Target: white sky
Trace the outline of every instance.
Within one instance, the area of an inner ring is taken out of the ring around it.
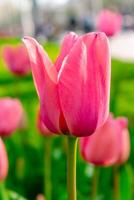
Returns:
[[[39,4],[44,4],[45,5],[47,3],[55,4],[55,5],[59,4],[60,5],[64,4],[69,0],[38,0]],[[25,4],[29,1],[31,0],[0,0],[0,5],[6,3],[11,2],[15,5],[17,5],[21,3],[21,4],[24,3]]]
[[[50,0],[52,1],[48,0],[38,0],[39,3],[43,4],[51,2],[51,4],[63,4],[67,2],[69,0]]]

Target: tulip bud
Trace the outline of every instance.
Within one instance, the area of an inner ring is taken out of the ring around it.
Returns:
[[[2,137],[6,136],[10,136],[19,126],[23,115],[23,109],[21,103],[18,99],[6,98],[1,98],[0,101],[0,136]]]
[[[23,76],[29,73],[30,69],[30,64],[29,59],[26,48],[22,45],[20,45],[16,47],[10,46],[5,46],[3,52],[4,50],[4,55],[3,55],[8,68],[12,73],[18,76]]]
[[[112,116],[109,116],[107,122],[92,135],[88,137],[82,138],[80,140],[80,151],[82,156],[84,160],[95,165],[105,166],[109,166],[115,164],[121,164],[125,162],[128,159],[130,151],[130,142],[129,133],[127,127],[127,121],[126,119],[122,117],[114,119]]]
[[[107,9],[103,10],[102,10],[98,17],[97,25],[97,29],[102,32],[103,32],[109,37],[113,36],[121,30],[122,22],[122,16],[118,13],[113,12],[109,10],[105,10]]]
[[[78,137],[91,135],[97,128],[103,125],[107,118],[109,111],[110,76],[110,55],[109,44],[106,36],[102,33],[89,33],[78,37],[75,33],[69,33],[64,39],[61,47],[61,51],[57,60],[54,65],[47,54],[34,38],[28,37],[24,37],[24,42],[28,50],[34,82],[35,84],[40,101],[41,108],[41,117],[43,122],[50,131],[57,134],[66,134]]]

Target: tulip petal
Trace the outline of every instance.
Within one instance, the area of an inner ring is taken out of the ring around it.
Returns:
[[[118,117],[117,119],[120,124],[121,128],[125,128],[123,129],[127,128],[128,124],[128,119],[124,117]]]
[[[25,37],[24,40],[23,40],[28,50],[34,81],[38,95],[39,95],[41,104],[41,112],[42,118],[45,124],[49,130],[55,133],[55,132],[59,132],[59,120],[60,112],[59,101],[57,91],[57,73],[56,69],[50,60],[47,54],[39,44],[36,40],[30,37]]]
[[[55,63],[55,64],[57,71],[59,71],[62,65],[62,63],[64,59],[68,54],[76,41],[77,41],[78,37],[74,32],[71,32],[65,36],[62,43],[61,48],[60,54],[57,59]]]
[[[118,145],[120,148],[118,159],[116,163],[118,164],[122,164],[123,163],[128,159],[130,152],[130,138],[128,130],[128,122],[127,118],[123,117],[120,117],[116,118],[117,123],[119,124],[120,130],[118,137],[119,139],[119,145]]]
[[[23,41],[27,48],[29,54],[30,60],[30,62],[32,70],[34,81],[39,97],[41,98],[42,94],[43,94],[43,90],[45,86],[44,87],[46,80],[45,82],[45,78],[48,78],[50,82],[51,81],[56,82],[56,71],[53,65],[46,52],[44,51],[42,46],[34,39],[30,37],[25,37],[23,40]]]
[[[45,136],[52,136],[53,134],[54,133],[50,132],[43,122],[42,120],[40,110],[38,115],[37,122],[37,127],[40,133]]]
[[[122,164],[126,161],[127,161],[128,158],[130,154],[130,138],[129,133],[127,128],[123,129],[125,130],[122,130],[121,134],[122,134],[120,138],[120,148],[121,146],[120,151],[119,157],[117,161],[117,164]]]
[[[101,126],[104,122],[108,116],[109,98],[110,76],[110,61],[109,48],[108,41],[103,33],[90,33],[78,39],[72,48],[66,60],[62,66],[58,75],[59,87],[59,95],[61,107],[66,120],[67,125],[71,133],[76,136],[87,136],[93,133],[97,127]]]

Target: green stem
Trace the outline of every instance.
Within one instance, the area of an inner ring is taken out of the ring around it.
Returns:
[[[77,138],[72,137],[68,137],[67,140],[68,140],[67,157],[67,184],[68,196],[68,200],[76,200],[77,196],[76,198],[76,158],[77,142]]]
[[[44,162],[44,171],[45,169],[44,173],[45,171],[44,178],[44,189],[45,199],[47,200],[51,200],[52,197],[51,196],[52,191],[51,178],[51,141],[52,141],[51,137],[47,136],[49,137],[45,137],[44,152],[45,150],[44,155],[45,153]]]
[[[115,165],[113,168],[114,178],[114,184],[113,197],[114,200],[120,200],[120,194],[119,181],[120,177],[119,176],[119,170],[118,166]]]
[[[91,200],[95,200],[97,195],[97,189],[99,178],[99,168],[95,166],[94,168],[94,172],[92,181],[92,185],[91,196]]]
[[[0,200],[8,200],[9,199],[7,193],[5,186],[6,185],[2,182],[0,182]]]

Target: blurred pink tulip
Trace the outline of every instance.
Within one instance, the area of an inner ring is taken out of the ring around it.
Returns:
[[[110,116],[105,124],[100,128],[91,136],[83,138],[80,139],[80,151],[82,156],[84,160],[95,165],[105,166],[109,166],[113,164],[121,164],[127,160],[129,156],[130,150],[130,142],[129,133],[127,127],[127,121],[125,118],[121,117],[115,119],[111,116]]]
[[[122,22],[122,16],[120,14],[113,12],[109,10],[102,10],[98,17],[97,28],[99,31],[104,32],[107,36],[111,37],[109,36],[113,36],[121,30]]]
[[[53,134],[54,133],[50,132],[43,122],[41,118],[41,115],[39,111],[37,118],[37,127],[40,133],[44,135],[45,136],[52,136]]]
[[[20,45],[15,47],[13,46],[5,46],[4,49],[4,55],[3,55],[8,68],[12,73],[19,76],[23,76],[29,73],[30,69],[30,63],[28,55],[27,50],[24,45]]]
[[[36,198],[36,200],[46,200],[46,199],[43,194],[38,194]]]
[[[28,50],[30,59],[33,76],[38,95],[40,99],[41,111],[41,115],[44,123],[51,132],[58,133],[68,134],[79,137],[91,135],[95,130],[97,128],[103,125],[108,115],[109,111],[110,76],[110,57],[109,46],[107,38],[104,33],[90,33],[79,37],[74,33],[71,32],[65,36],[61,48],[60,54],[54,65],[46,53],[36,40],[30,37],[25,37],[24,42]]]
[[[7,98],[1,98],[0,101],[0,136],[4,137],[5,136],[10,136],[20,125],[23,115],[23,109],[21,104],[19,100],[15,99]]]
[[[6,149],[4,144],[1,138],[0,139],[0,182],[4,180],[6,177],[8,173],[8,159]]]

